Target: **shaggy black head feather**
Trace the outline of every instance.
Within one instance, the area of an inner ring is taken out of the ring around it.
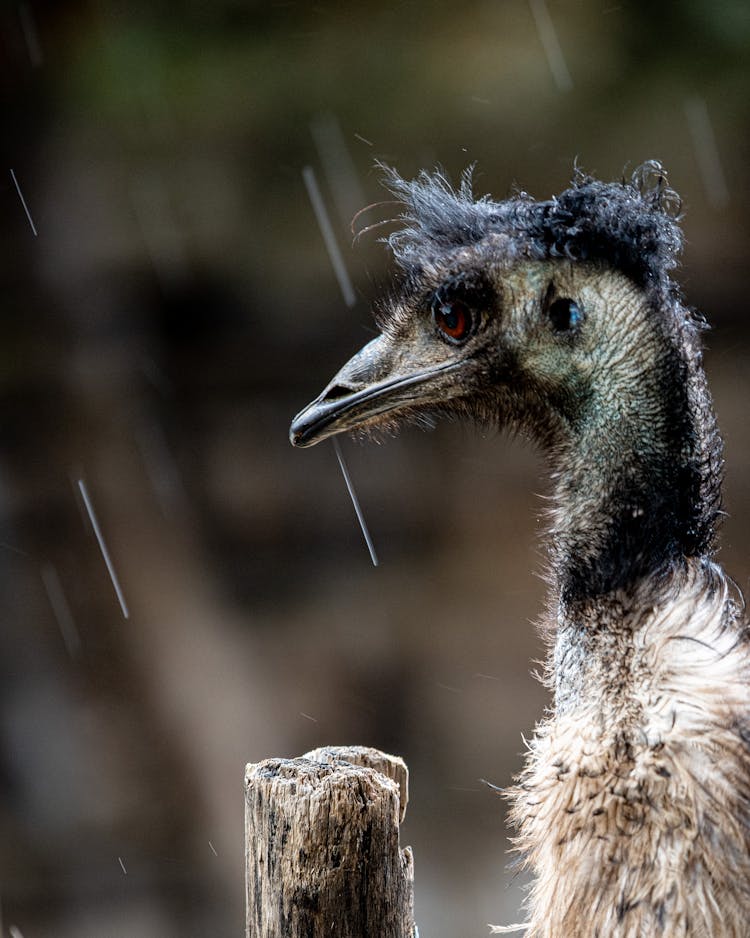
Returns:
[[[472,170],[465,171],[458,187],[454,188],[443,173],[422,171],[414,181],[406,181],[395,171],[385,166],[387,188],[404,203],[403,227],[386,239],[401,270],[414,274],[449,250],[478,242],[492,233],[504,236],[509,261],[563,258],[579,261],[603,261],[620,270],[645,289],[660,306],[674,298],[677,291],[669,272],[676,266],[683,239],[677,220],[680,199],[666,184],[666,173],[657,161],[648,161],[621,183],[604,183],[577,171],[570,188],[548,201],[537,201],[524,192],[499,203],[486,196],[475,199],[472,192]]]

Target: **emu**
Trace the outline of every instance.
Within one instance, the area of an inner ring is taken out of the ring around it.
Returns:
[[[401,273],[398,288],[380,304],[376,317],[382,334],[357,353],[291,424],[291,442],[305,447],[342,431],[392,430],[403,421],[426,423],[441,415],[516,429],[538,441],[551,466],[553,505],[548,541],[550,598],[545,620],[549,637],[547,676],[554,702],[535,732],[522,773],[508,795],[522,861],[533,873],[526,938],[643,938],[647,936],[734,938],[750,935],[750,644],[741,595],[713,558],[721,509],[722,446],[702,364],[702,317],[685,305],[671,274],[682,246],[675,197],[659,164],[651,161],[621,182],[605,183],[578,173],[569,188],[547,202],[520,193],[502,202],[473,197],[470,173],[454,189],[439,171],[407,182],[389,170],[388,185],[403,205],[402,226],[387,239]]]

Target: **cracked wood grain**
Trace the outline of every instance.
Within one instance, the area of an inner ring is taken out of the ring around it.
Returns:
[[[408,772],[403,760],[366,747],[325,747],[297,759],[269,759],[247,766],[245,777],[247,938],[414,938],[413,905],[413,862],[411,848],[400,849],[398,828],[406,804]]]

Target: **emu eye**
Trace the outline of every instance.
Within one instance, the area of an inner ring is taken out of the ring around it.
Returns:
[[[557,332],[565,332],[573,330],[580,323],[583,318],[583,314],[579,306],[574,300],[567,298],[561,298],[553,302],[548,309],[548,316],[553,329]]]
[[[459,344],[469,338],[473,330],[474,324],[474,315],[468,306],[459,300],[445,300],[437,296],[434,300],[432,306],[433,321],[438,332],[454,344]]]

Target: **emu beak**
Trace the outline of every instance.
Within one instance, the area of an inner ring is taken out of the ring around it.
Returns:
[[[310,446],[338,433],[368,425],[375,425],[386,413],[437,402],[445,395],[445,383],[441,379],[446,373],[458,367],[459,361],[438,361],[426,367],[423,357],[418,364],[411,362],[408,351],[395,345],[388,337],[381,335],[361,349],[335,376],[323,392],[293,419],[290,429],[290,441],[294,446],[303,447]]]

